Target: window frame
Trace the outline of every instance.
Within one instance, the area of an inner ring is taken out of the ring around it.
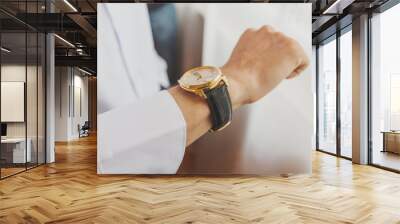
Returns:
[[[341,66],[340,62],[341,58],[340,51],[340,37],[348,32],[352,32],[352,23],[349,24],[337,31],[333,34],[319,42],[316,46],[316,60],[315,58],[316,64],[316,124],[316,151],[322,152],[331,155],[350,160],[353,158],[342,155],[341,144],[341,107],[340,109],[341,101],[341,88],[340,90],[341,84]],[[319,91],[319,71],[320,63],[319,48],[321,44],[326,44],[332,41],[336,41],[336,102],[336,152],[334,153],[324,150],[319,147],[319,131],[320,133],[319,126],[319,98],[320,100]]]
[[[373,36],[372,33],[373,30],[372,25],[372,20],[375,14],[379,14],[383,13],[388,10],[397,5],[400,4],[400,0],[388,0],[383,4],[378,7],[368,11],[368,21],[367,19],[368,26],[367,37],[368,43],[367,66],[368,66],[367,70],[368,88],[367,86],[368,96],[368,109],[367,113],[368,119],[367,129],[368,135],[368,148],[367,159],[368,165],[379,168],[385,170],[397,173],[400,173],[400,170],[381,165],[373,162],[373,144],[372,115],[372,108],[373,104],[372,99],[373,90],[372,86],[372,70],[373,72],[372,65],[373,64],[372,57],[373,52],[372,49]]]
[[[31,169],[38,167],[47,163],[47,79],[47,46],[48,42],[47,37],[47,32],[44,32],[35,28],[13,16],[3,9],[1,11],[22,24],[24,30],[14,31],[4,31],[0,29],[0,47],[2,44],[2,35],[8,33],[20,33],[25,35],[25,60],[25,83],[24,110],[25,136],[23,137],[25,140],[25,164],[24,169],[5,176],[2,172],[2,168],[0,166],[0,181],[21,173],[25,172]],[[36,150],[36,161],[28,166],[27,157],[27,149],[28,129],[27,88],[28,78],[27,80],[28,68],[28,34],[32,34],[36,36],[36,46],[35,50],[36,54],[36,59],[33,64],[36,66],[35,72],[36,78],[36,93],[32,93],[36,95],[36,136],[34,137],[37,141]],[[39,86],[38,77],[39,73],[38,69],[39,65],[39,38],[40,34],[43,34],[40,39],[43,49],[41,49],[43,60],[41,75],[42,75],[43,93],[44,98],[42,99],[43,119],[43,147],[42,151],[43,153],[43,162],[39,162],[39,145],[38,141],[39,135],[39,100],[38,96]],[[1,70],[3,66],[2,62],[3,62],[2,54],[0,52],[0,83],[2,78],[1,74]],[[42,0],[35,0],[30,3],[36,3],[36,11],[39,12],[39,2],[45,2]],[[21,3],[25,3],[25,12],[27,12],[27,5],[28,1],[24,1]],[[44,12],[48,12],[48,7],[46,7]],[[0,157],[1,155],[1,143],[0,145]],[[25,14],[25,20],[27,19]],[[0,106],[0,112],[1,110],[1,104]]]

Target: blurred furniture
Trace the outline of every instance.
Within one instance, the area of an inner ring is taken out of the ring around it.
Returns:
[[[80,125],[78,125],[79,133],[79,138],[83,137],[87,137],[89,135],[90,125],[89,121],[85,121],[85,122],[80,128]]]
[[[400,154],[400,131],[384,131],[383,134],[383,148],[382,152],[390,152],[398,154]]]
[[[179,67],[180,63],[178,59],[180,57],[179,53],[178,44],[178,26],[175,5],[171,3],[164,3],[162,4],[148,4],[148,8],[152,32],[153,34],[154,46],[158,54],[166,61],[167,65],[167,71],[169,79],[171,85],[176,85],[181,73]],[[160,89],[168,88],[168,86],[160,86]]]
[[[32,143],[30,138],[24,139],[26,138],[3,138],[5,139],[1,139],[1,156],[2,164],[4,164],[7,166],[20,164],[24,164],[27,162],[31,162],[31,156],[32,158],[31,149],[31,145]],[[25,147],[26,143],[27,141],[27,147]]]

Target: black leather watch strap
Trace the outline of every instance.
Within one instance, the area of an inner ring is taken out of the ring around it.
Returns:
[[[220,129],[227,125],[231,120],[232,118],[232,107],[229,93],[227,87],[227,85],[221,85],[217,87],[212,89],[206,90],[204,92],[207,97],[207,101],[210,109],[211,110],[212,130],[215,131]]]

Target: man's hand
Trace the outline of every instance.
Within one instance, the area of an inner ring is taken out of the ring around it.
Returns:
[[[309,64],[309,60],[303,49],[297,41],[279,32],[268,26],[264,26],[257,30],[251,29],[246,30],[241,36],[228,61],[221,69],[224,75],[227,76],[230,84],[229,91],[231,96],[233,107],[236,108],[244,104],[253,103],[268,93],[280,83],[283,79],[295,77],[303,71]]]

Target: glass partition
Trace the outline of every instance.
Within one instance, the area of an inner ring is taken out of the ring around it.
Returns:
[[[351,29],[346,32],[340,36],[340,123],[341,121],[340,130],[340,140],[341,145],[340,150],[341,156],[352,158],[352,36],[351,27],[348,27]]]
[[[27,165],[28,168],[36,166],[44,161],[44,142],[38,143],[43,140],[43,131],[40,135],[38,131],[42,131],[44,125],[39,126],[39,121],[44,122],[44,119],[39,119],[39,110],[44,116],[44,111],[42,107],[44,102],[44,94],[43,96],[45,86],[38,82],[43,82],[42,71],[43,73],[44,57],[45,54],[44,49],[44,34],[37,32],[37,30],[27,29],[27,53],[28,51],[27,60],[27,97],[26,101],[27,107],[27,141],[31,151],[32,151],[31,160]],[[33,1],[31,2],[27,2],[26,12],[31,13],[43,13],[45,8],[44,9],[45,2],[41,1]],[[34,17],[33,20],[38,17]]]
[[[37,104],[38,102],[37,109],[37,142],[38,152],[37,150],[38,156],[37,161],[39,165],[45,163],[46,159],[46,154],[45,147],[46,149],[45,140],[45,118],[46,110],[45,106],[46,106],[45,102],[46,96],[45,97],[46,91],[45,92],[46,84],[45,85],[46,78],[45,74],[46,56],[45,47],[46,43],[45,34],[39,32],[38,37],[38,56],[37,73],[38,71],[37,78]]]
[[[1,95],[0,100],[1,141],[0,148],[0,177],[1,179],[39,165],[45,163],[45,65],[46,55],[45,48],[46,40],[44,34],[32,27],[17,20],[11,16],[4,14],[0,11],[0,45],[1,49],[0,60],[0,91]],[[16,9],[16,13],[39,13],[44,12],[44,5],[45,1],[16,1],[12,2],[1,2],[0,6],[8,6]],[[11,30],[3,21],[15,23]]]
[[[37,49],[38,41],[38,35],[35,31],[31,33],[27,33],[27,53],[28,51],[27,60],[27,78],[26,83],[27,95],[26,102],[27,124],[27,150],[30,151],[31,159],[27,164],[28,168],[36,166],[38,162],[38,144],[37,137],[38,127],[37,122],[38,112],[37,114],[38,106],[38,101],[37,103],[38,93],[37,83],[38,77],[38,47]]]
[[[27,151],[26,131],[26,92],[27,62],[26,33],[24,32],[14,33],[1,33],[1,39],[2,53],[1,60],[1,102],[0,111],[2,135],[1,138],[1,151],[2,167],[1,174],[3,178],[25,170],[27,162],[31,162],[32,151],[29,150],[29,144]]]
[[[336,153],[336,39],[334,39],[324,44],[319,45],[318,52],[318,114],[319,119],[318,124],[318,144],[319,150],[325,151],[331,153]]]

